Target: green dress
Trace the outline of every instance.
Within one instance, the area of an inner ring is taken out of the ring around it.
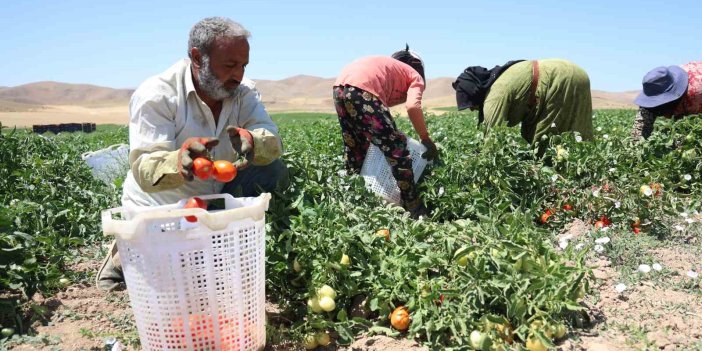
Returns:
[[[592,116],[592,104],[589,78],[584,70],[571,62],[559,59],[539,59],[539,80],[536,93],[538,103],[534,113],[530,117],[528,104],[532,77],[532,61],[520,62],[508,68],[495,82],[488,93],[483,107],[485,123],[487,130],[496,125],[503,124],[514,126],[521,123],[521,135],[530,143],[537,141],[544,135],[558,134],[570,131],[578,131],[585,141],[593,137]]]

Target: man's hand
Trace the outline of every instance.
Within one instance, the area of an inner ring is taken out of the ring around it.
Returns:
[[[219,140],[212,138],[203,138],[194,137],[186,139],[180,149],[178,156],[178,170],[182,177],[188,181],[191,181],[195,178],[192,170],[193,160],[199,157],[207,157],[210,150],[219,143]]]
[[[234,126],[227,126],[226,130],[229,136],[233,148],[239,155],[245,158],[241,160],[237,160],[234,164],[240,171],[248,167],[249,163],[253,161],[254,155],[254,142],[253,137],[249,131],[243,128],[239,128]]]
[[[425,139],[420,142],[428,149],[422,155],[422,157],[430,161],[434,159],[438,156],[438,151],[436,146],[433,141],[429,138]]]

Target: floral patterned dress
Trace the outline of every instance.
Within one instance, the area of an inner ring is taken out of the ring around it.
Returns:
[[[419,199],[414,180],[411,157],[407,147],[407,137],[398,130],[388,108],[375,95],[354,86],[346,85],[344,86],[335,86],[333,90],[333,99],[341,128],[344,145],[346,168],[349,173],[360,173],[370,143],[376,145],[385,155],[391,167],[392,173],[397,182],[401,192],[402,205],[407,209],[412,209],[419,205]]]

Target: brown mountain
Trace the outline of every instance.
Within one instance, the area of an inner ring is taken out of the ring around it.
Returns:
[[[333,112],[333,107],[330,95],[334,79],[300,75],[277,81],[265,80],[256,80],[256,85],[268,110],[273,111],[320,111]],[[450,107],[455,106],[455,93],[451,85],[455,78],[442,77],[428,80],[427,88],[423,96],[423,105],[430,109],[442,107]],[[638,93],[637,91],[615,92],[592,90],[593,108],[634,108],[633,99]],[[401,112],[401,105],[399,109],[395,108],[393,111]]]
[[[4,125],[30,125],[34,123],[54,123],[90,120],[99,123],[115,123],[124,124],[128,122],[127,107],[133,89],[119,89],[83,84],[72,84],[56,82],[37,82],[14,87],[0,87],[0,122]],[[270,112],[334,112],[331,94],[334,78],[323,78],[305,75],[299,75],[281,80],[257,80],[256,85],[262,96],[263,101]],[[451,84],[453,78],[443,77],[428,80],[427,88],[424,94],[423,105],[430,110],[439,113],[444,111],[433,109],[455,106],[455,96]],[[593,107],[598,108],[636,108],[632,102],[638,91],[617,92],[608,92],[593,90]],[[393,113],[405,114],[403,106],[398,106],[392,109]]]
[[[45,81],[0,89],[0,100],[12,102],[25,105],[76,105],[89,106],[99,104],[111,104],[126,103],[134,90],[128,89],[116,89],[85,84],[73,84]]]

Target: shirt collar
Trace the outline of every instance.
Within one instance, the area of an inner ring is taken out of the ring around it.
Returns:
[[[192,94],[196,94],[196,92],[193,80],[192,73],[192,65],[191,60],[187,59],[186,60],[186,67],[184,81],[185,79],[186,96],[189,96],[192,92]]]

